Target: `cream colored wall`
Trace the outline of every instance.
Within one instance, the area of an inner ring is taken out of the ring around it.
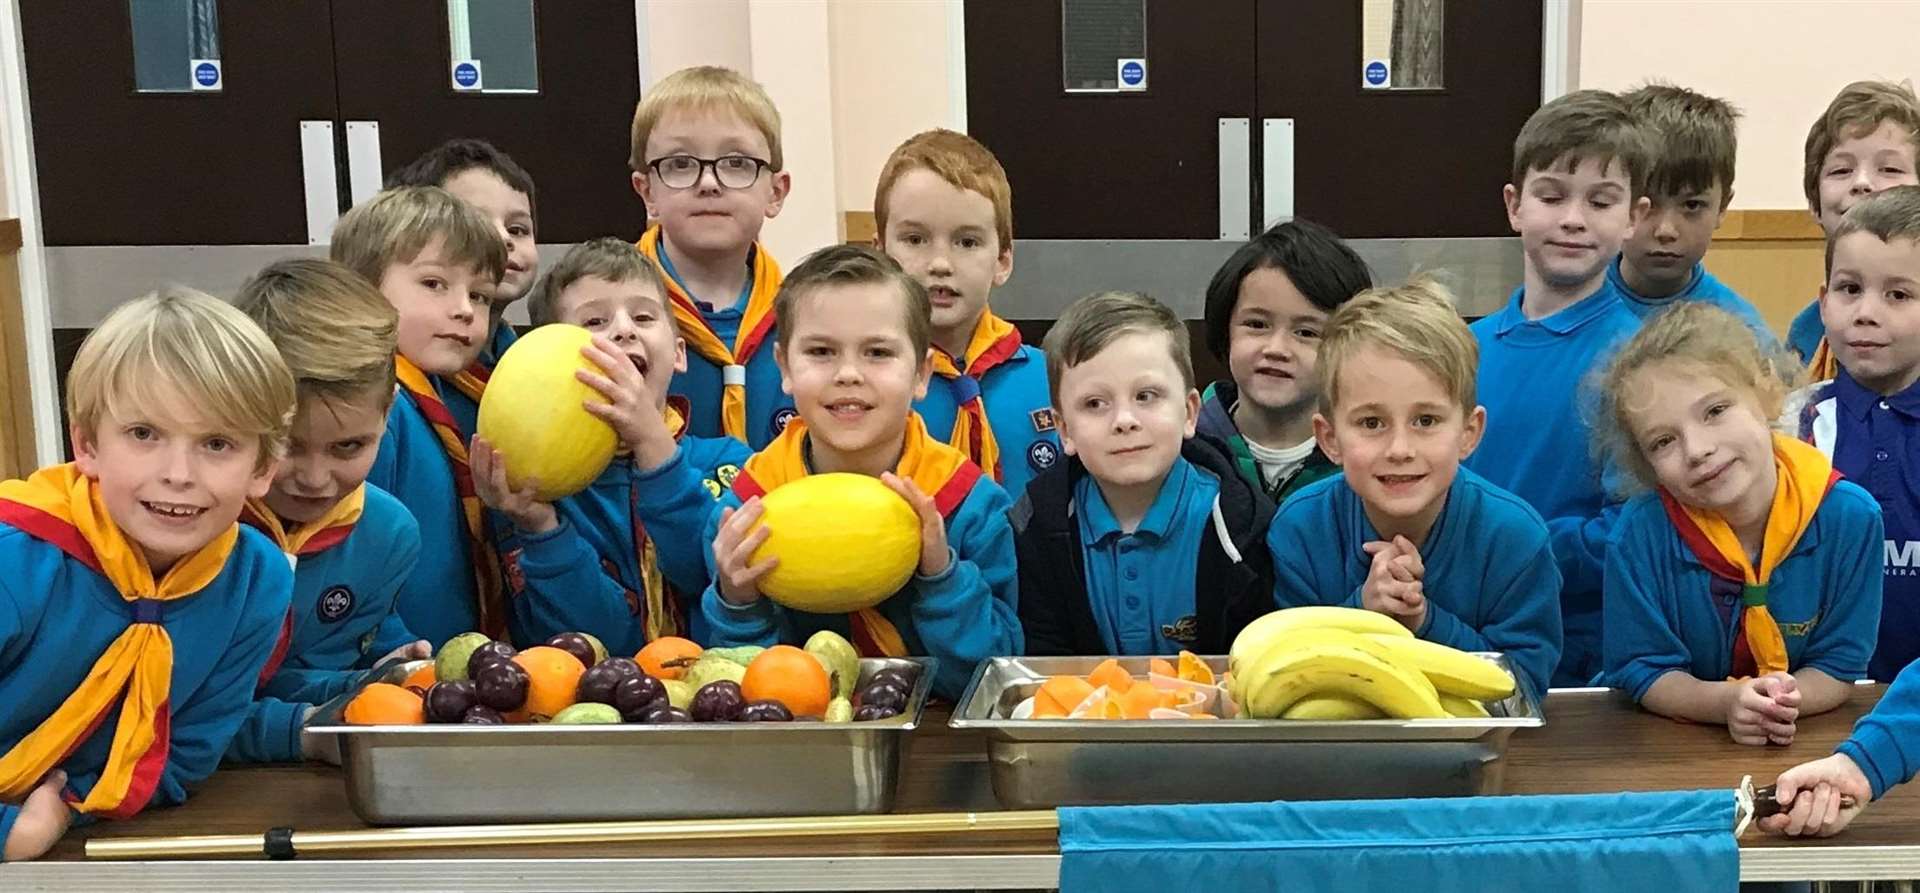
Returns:
[[[841,211],[872,211],[875,182],[891,150],[910,136],[933,127],[957,127],[949,102],[953,65],[945,0],[833,0],[829,6],[833,44],[832,63],[838,194]]]
[[[1809,125],[1845,83],[1864,78],[1910,79],[1920,73],[1920,54],[1914,53],[1914,37],[1920,33],[1920,4],[1911,0],[1582,0],[1578,86],[1621,90],[1655,77],[1728,99],[1743,109],[1733,208],[1789,209],[1806,207],[1801,185],[1803,144]]]

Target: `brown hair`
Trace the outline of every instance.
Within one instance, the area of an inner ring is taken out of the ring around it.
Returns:
[[[637,104],[631,125],[630,170],[642,173],[647,171],[646,145],[653,129],[666,114],[675,110],[711,111],[722,110],[735,114],[761,133],[768,144],[770,170],[783,171],[783,157],[780,116],[774,104],[761,85],[737,71],[719,66],[695,66],[675,71],[653,85]]]
[[[1601,377],[1598,417],[1593,425],[1596,454],[1628,470],[1643,488],[1657,486],[1657,477],[1634,433],[1633,416],[1639,408],[1628,390],[1632,377],[1652,365],[1681,364],[1744,391],[1754,399],[1763,422],[1778,418],[1789,392],[1800,376],[1800,363],[1778,347],[1763,347],[1752,328],[1728,311],[1704,302],[1680,301],[1653,318],[1608,362]]]
[[[1420,276],[1401,286],[1365,290],[1339,307],[1330,317],[1320,345],[1316,366],[1321,380],[1319,411],[1331,418],[1336,404],[1343,367],[1365,347],[1388,350],[1434,377],[1462,409],[1470,411],[1477,403],[1478,344],[1457,310],[1454,298],[1446,287],[1430,277]]]
[[[390,265],[411,262],[437,238],[441,240],[444,262],[468,267],[485,276],[490,283],[497,283],[506,269],[507,248],[496,227],[475,208],[437,186],[412,186],[387,189],[351,209],[336,222],[329,256],[377,286]]]
[[[970,136],[945,129],[933,129],[913,136],[896,148],[884,164],[877,183],[873,207],[876,227],[883,240],[890,211],[887,197],[900,177],[913,170],[927,169],[955,188],[975,192],[989,199],[993,206],[995,232],[1002,252],[1011,246],[1013,238],[1011,188],[1005,170],[990,150]]]
[[[1709,191],[1717,182],[1722,188],[1722,211],[1731,200],[1737,147],[1736,123],[1741,113],[1727,101],[1670,84],[1648,83],[1623,96],[1652,141],[1654,152],[1646,185],[1649,193],[1671,197]]]
[[[1162,303],[1142,293],[1125,291],[1105,291],[1083,296],[1066,309],[1043,338],[1043,351],[1046,356],[1050,398],[1054,406],[1060,406],[1059,387],[1067,370],[1091,359],[1124,334],[1161,332],[1167,335],[1171,357],[1181,374],[1184,388],[1191,390],[1195,384],[1192,367],[1190,338],[1185,326],[1176,314]]]
[[[1810,128],[1805,142],[1803,185],[1809,208],[1819,213],[1819,183],[1827,154],[1842,140],[1870,132],[1889,120],[1906,133],[1911,144],[1920,152],[1920,101],[1909,84],[1886,81],[1863,80],[1854,82],[1844,87]]]
[[[1920,186],[1907,185],[1886,189],[1863,198],[1845,214],[1826,243],[1825,254],[1825,272],[1831,276],[1835,245],[1841,237],[1860,232],[1869,233],[1882,242],[1890,242],[1896,239],[1920,240]]]
[[[377,395],[383,407],[392,399],[397,331],[397,312],[368,281],[340,264],[314,257],[279,261],[261,270],[244,285],[235,299],[236,306],[254,320],[274,343],[296,379],[300,395],[353,402]]]
[[[1515,139],[1511,185],[1522,186],[1529,171],[1553,169],[1557,164],[1570,171],[1582,160],[1598,161],[1603,167],[1617,160],[1628,173],[1633,197],[1645,195],[1652,153],[1645,133],[1622,98],[1604,90],[1590,89],[1572,92],[1544,104],[1529,117]]]
[[[853,285],[890,284],[897,288],[902,298],[904,325],[913,350],[915,365],[923,361],[931,342],[931,304],[925,288],[888,256],[868,246],[841,244],[823,248],[809,255],[785,275],[775,299],[776,335],[777,345],[784,350],[790,342],[791,330],[801,299],[822,288]]]
[[[559,300],[567,288],[584,278],[597,277],[616,284],[636,282],[652,290],[665,307],[667,300],[666,286],[653,264],[630,243],[620,238],[608,236],[593,239],[572,247],[547,274],[529,298],[527,311],[534,326],[558,322]],[[678,330],[670,311],[666,314],[669,325]]]

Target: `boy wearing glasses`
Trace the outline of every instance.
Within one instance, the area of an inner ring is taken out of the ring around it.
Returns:
[[[673,377],[670,395],[684,398],[691,409],[686,431],[700,437],[732,436],[759,450],[777,436],[794,415],[792,400],[783,394],[773,355],[774,299],[782,278],[780,269],[757,239],[764,223],[778,214],[790,187],[790,175],[783,170],[779,114],[762,87],[734,70],[703,65],[678,71],[658,82],[638,103],[632,124],[630,164],[634,189],[647,206],[651,224],[635,246],[657,266],[666,284],[672,312],[688,348],[688,369]]]

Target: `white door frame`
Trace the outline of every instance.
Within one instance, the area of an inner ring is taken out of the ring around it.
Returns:
[[[31,402],[33,412],[37,465],[46,466],[62,461],[64,453],[56,364],[53,353],[50,301],[45,275],[44,239],[40,219],[40,208],[19,11],[16,0],[5,0],[0,10],[0,138],[5,145],[3,177],[21,230],[22,245],[18,257]]]

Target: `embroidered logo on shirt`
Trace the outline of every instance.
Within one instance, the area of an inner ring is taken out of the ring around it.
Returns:
[[[1822,619],[1818,614],[1806,621],[1794,623],[1778,623],[1783,637],[1806,638]]]
[[[1056,428],[1057,418],[1051,407],[1033,410],[1030,414],[1031,421],[1034,429],[1037,433],[1053,432]]]
[[[345,586],[335,586],[324,590],[316,604],[316,612],[319,619],[326,623],[334,623],[346,617],[352,610],[355,600],[351,589]]]
[[[769,430],[769,437],[778,437],[792,420],[799,415],[794,408],[784,408],[775,412],[771,419]]]
[[[526,586],[525,574],[520,565],[520,560],[524,550],[516,548],[508,552],[502,559],[505,572],[504,576],[509,588],[509,592],[516,596],[524,593]]]
[[[369,654],[374,644],[378,630],[376,628],[365,633],[359,640],[359,652],[363,655]]]
[[[720,499],[725,491],[730,488],[740,469],[736,464],[725,464],[715,468],[713,478],[702,479],[703,485],[715,500]]]
[[[1161,634],[1164,638],[1187,645],[1193,645],[1197,640],[1197,618],[1193,615],[1187,615],[1174,623],[1161,625]]]
[[[1044,471],[1054,466],[1058,459],[1058,448],[1050,442],[1042,440],[1032,442],[1028,450],[1028,460],[1030,465],[1036,471]]]

